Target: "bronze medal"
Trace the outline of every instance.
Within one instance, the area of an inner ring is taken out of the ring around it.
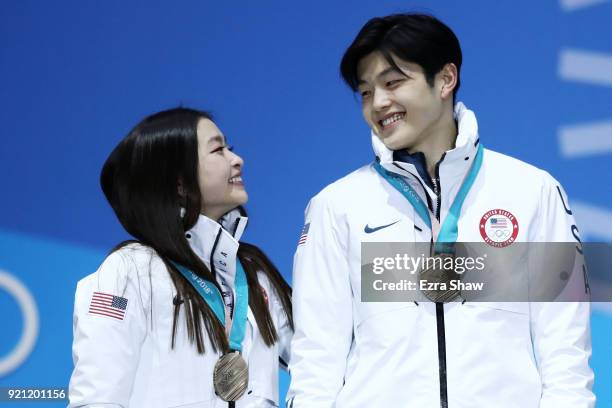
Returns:
[[[213,373],[213,382],[216,394],[225,401],[235,401],[241,397],[245,392],[248,386],[248,367],[245,361],[239,352],[235,351],[221,356],[215,365]]]
[[[436,254],[429,259],[434,258],[433,264],[428,268],[422,269],[419,273],[419,281],[427,281],[424,285],[425,289],[421,290],[425,297],[433,302],[440,303],[450,302],[460,297],[460,290],[451,288],[450,282],[454,280],[456,281],[460,279],[460,275],[453,270],[448,270],[444,268],[444,264],[447,259],[455,257],[451,254],[444,254]],[[454,258],[453,263],[454,266]]]

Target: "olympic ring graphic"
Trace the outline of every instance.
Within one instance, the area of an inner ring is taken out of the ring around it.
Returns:
[[[0,289],[4,289],[17,301],[24,319],[23,329],[19,340],[17,344],[6,357],[0,358],[0,376],[4,376],[18,367],[24,362],[31,352],[37,340],[39,329],[39,315],[35,300],[27,288],[17,279],[13,276],[1,270],[0,271]]]
[[[510,232],[506,231],[498,230],[495,231],[495,236],[498,238],[504,238],[510,235]]]

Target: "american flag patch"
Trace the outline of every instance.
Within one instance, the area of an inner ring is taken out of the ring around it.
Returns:
[[[123,320],[129,299],[101,292],[94,292],[91,299],[89,309],[89,313],[105,316],[119,320]]]
[[[491,227],[494,228],[505,228],[508,226],[506,218],[491,218]]]
[[[298,242],[298,246],[302,244],[306,243],[307,238],[309,230],[310,224],[311,223],[306,223],[303,228]]]

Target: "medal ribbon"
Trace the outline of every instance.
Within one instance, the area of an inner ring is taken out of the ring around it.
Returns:
[[[483,145],[479,144],[476,155],[470,169],[466,175],[458,192],[441,227],[438,221],[418,194],[402,177],[386,170],[382,166],[379,162],[375,161],[372,165],[380,175],[406,198],[412,205],[420,217],[431,230],[435,243],[435,253],[452,253],[454,244],[457,240],[458,236],[458,221],[462,206],[481,168],[483,156]]]
[[[179,271],[192,285],[209,306],[221,324],[229,331],[229,342],[231,350],[241,351],[243,341],[245,333],[248,309],[248,286],[246,274],[239,260],[237,258],[236,265],[235,287],[236,295],[234,317],[230,322],[229,317],[226,320],[226,307],[221,294],[217,287],[212,283],[200,277],[183,266],[173,262],[174,265]]]

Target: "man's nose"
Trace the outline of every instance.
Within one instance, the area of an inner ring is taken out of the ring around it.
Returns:
[[[378,111],[382,110],[386,108],[391,105],[391,100],[389,92],[383,89],[375,89],[373,96],[373,108]]]

